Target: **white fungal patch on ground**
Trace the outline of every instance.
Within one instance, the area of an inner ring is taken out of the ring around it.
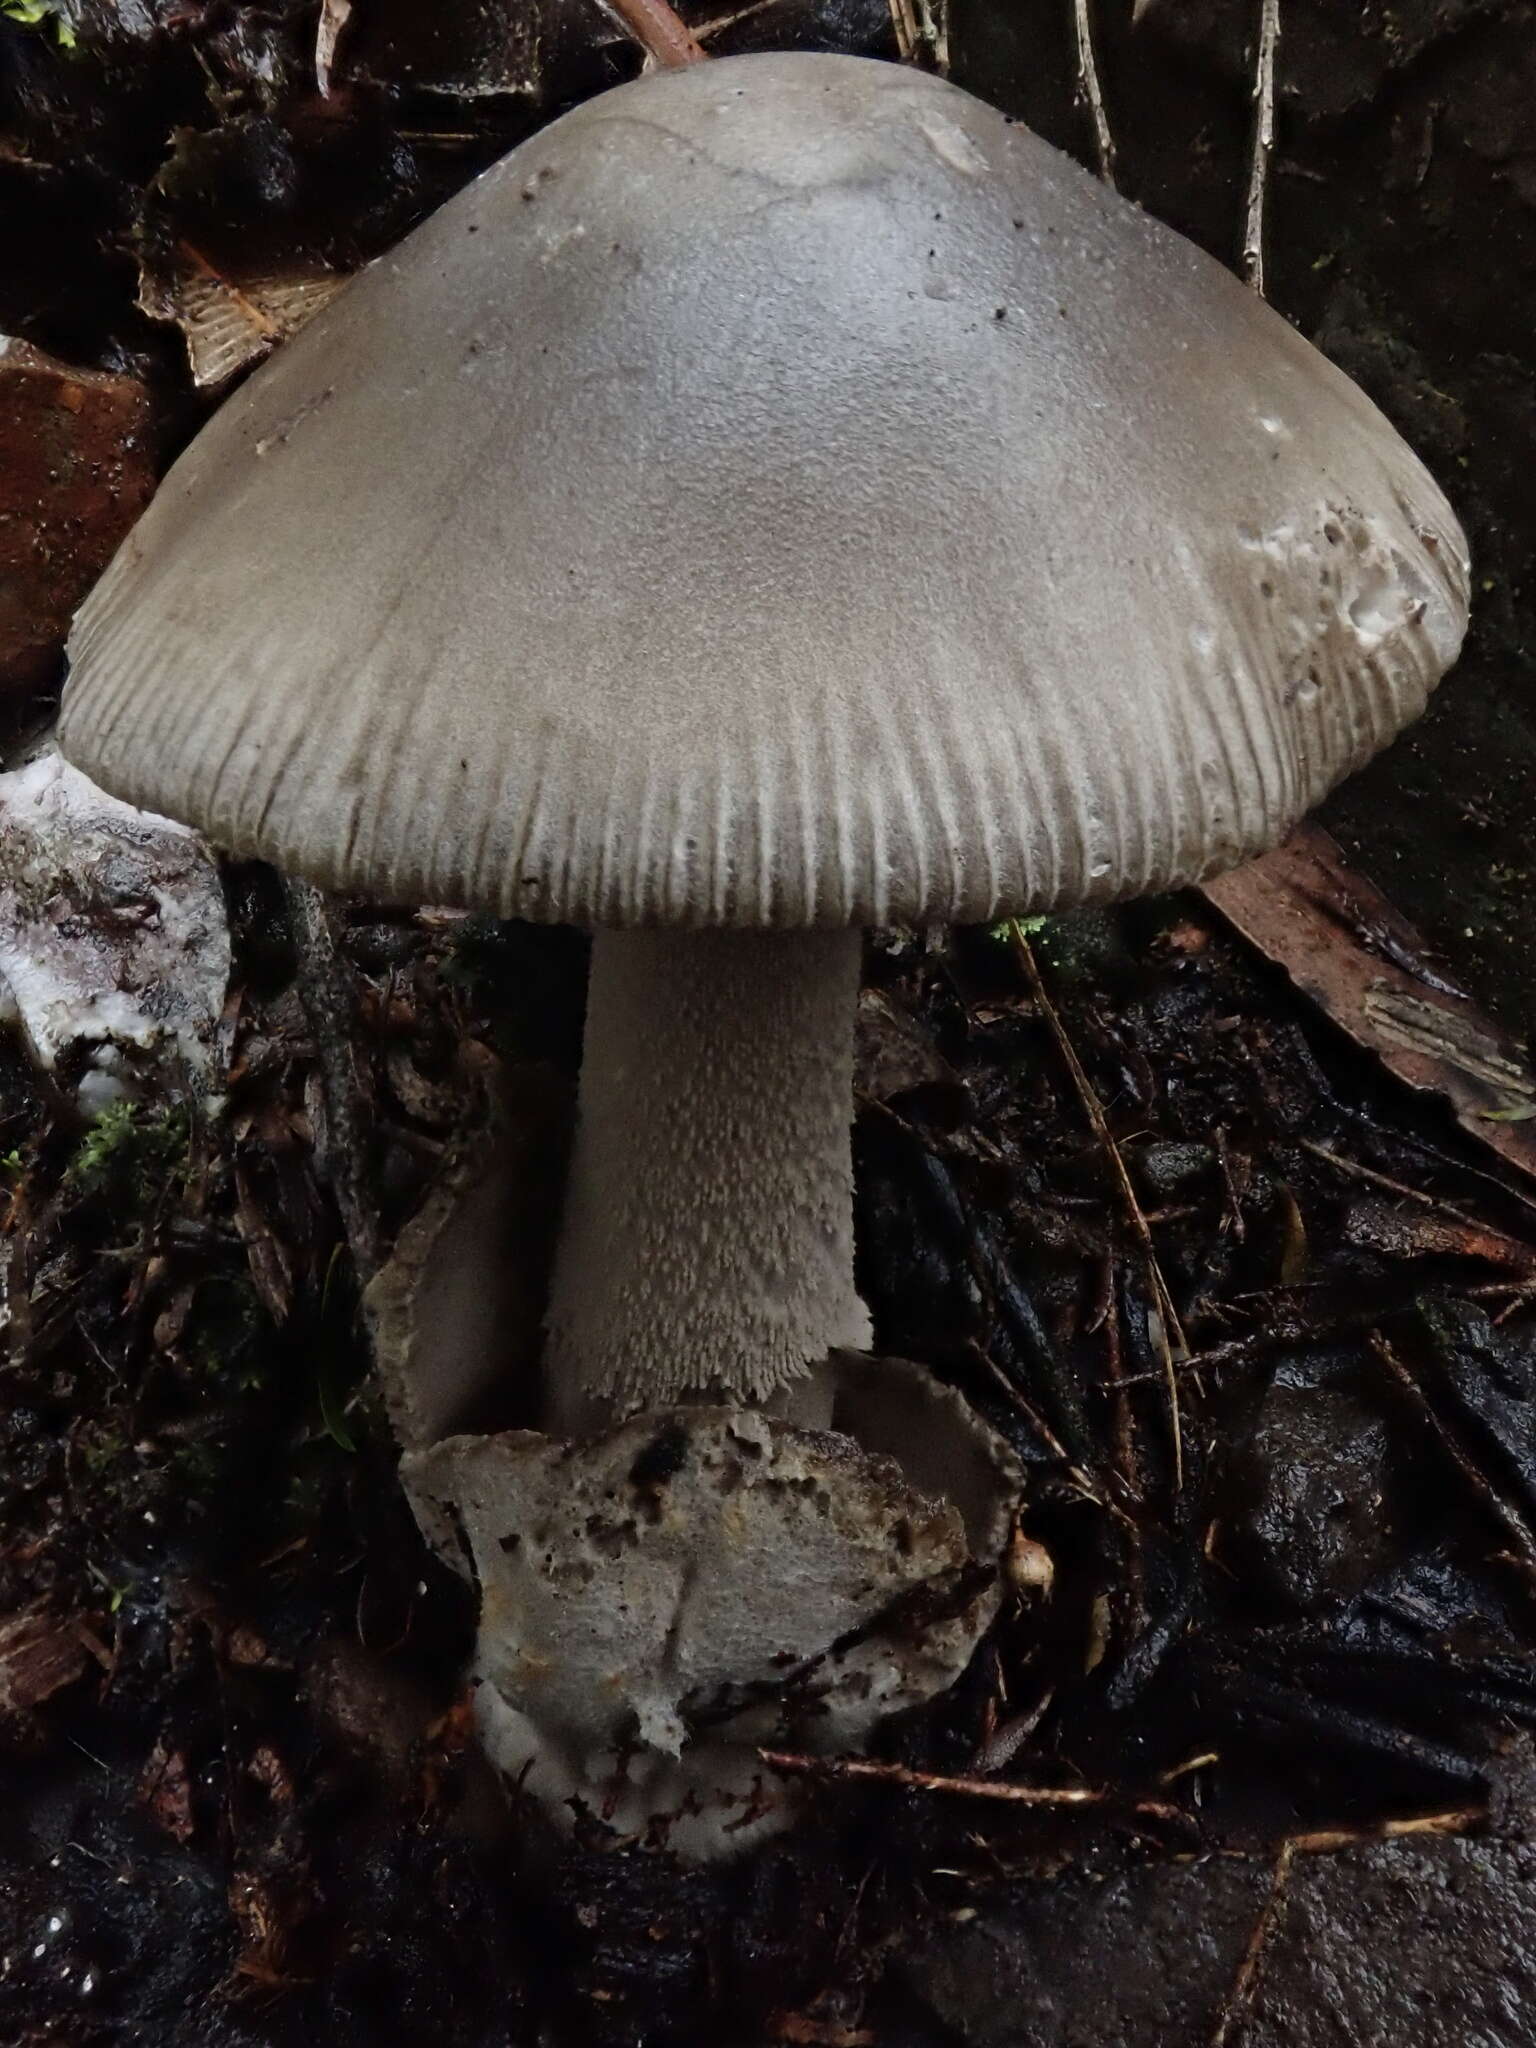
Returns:
[[[153,1070],[157,1089],[207,1091],[214,1083],[214,1044],[229,975],[231,946],[217,864],[203,839],[183,826],[112,799],[51,750],[0,779],[0,1021],[19,1030],[38,1065],[50,1072],[71,1054],[84,1059],[81,1099],[90,1109],[134,1090],[136,1076]]]

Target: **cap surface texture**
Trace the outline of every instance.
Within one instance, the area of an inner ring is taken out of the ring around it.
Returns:
[[[828,925],[922,918],[967,921],[1142,892],[1201,877],[1264,847],[1415,715],[1461,643],[1468,583],[1464,538],[1434,480],[1363,393],[1219,265],[983,103],[929,75],[868,60],[795,53],[730,59],[645,77],[588,102],[530,139],[373,265],[226,403],[183,456],[78,619],[61,733],[66,752],[110,791],[331,886],[596,925]]]

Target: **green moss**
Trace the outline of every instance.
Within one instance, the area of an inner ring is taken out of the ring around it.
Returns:
[[[77,40],[74,28],[64,17],[56,0],[0,0],[0,17],[24,27],[50,28],[59,47],[65,49],[74,49]]]
[[[189,1134],[187,1114],[182,1108],[149,1108],[126,1100],[109,1105],[93,1120],[66,1171],[66,1183],[81,1194],[115,1196],[141,1207],[154,1199],[169,1180],[179,1179],[186,1169]]]
[[[1012,947],[1022,939],[1038,954],[1049,955],[1056,920],[1043,914],[1015,918],[1006,918],[988,927],[988,937],[1003,947]]]
[[[103,1427],[91,1435],[83,1437],[77,1445],[78,1454],[85,1468],[93,1475],[99,1476],[118,1461],[128,1449],[128,1438],[122,1431],[112,1427]]]

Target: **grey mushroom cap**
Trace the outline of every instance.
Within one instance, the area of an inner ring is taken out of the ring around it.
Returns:
[[[988,106],[932,76],[869,60],[800,53],[736,58],[642,78],[581,106],[511,153],[361,276],[224,406],[183,456],[78,619],[61,734],[68,755],[110,791],[331,886],[594,925],[803,926],[989,917],[1143,892],[1206,875],[1263,848],[1419,712],[1462,640],[1468,582],[1464,536],[1434,480],[1363,393],[1218,264]]]

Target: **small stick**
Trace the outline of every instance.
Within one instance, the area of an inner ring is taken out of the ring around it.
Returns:
[[[1344,1174],[1358,1178],[1437,1213],[1448,1217],[1489,1238],[1496,1238],[1509,1245],[1526,1260],[1531,1256],[1529,1246],[1488,1224],[1461,1206],[1379,1172],[1312,1140],[1298,1138],[1292,1141],[1298,1148],[1331,1165]]]
[[[1246,2017],[1256,1991],[1263,1957],[1285,1903],[1286,1888],[1293,1860],[1297,1854],[1332,1852],[1377,1841],[1416,1835],[1457,1835],[1487,1819],[1485,1808],[1467,1807],[1398,1820],[1390,1820],[1372,1828],[1321,1830],[1287,1836],[1280,1844],[1271,1875],[1269,1891],[1255,1921],[1231,1987],[1210,2039],[1210,2048],[1226,2048],[1234,2027]]]
[[[888,8],[900,58],[903,63],[916,63],[924,47],[932,53],[935,68],[940,76],[947,76],[949,69],[949,47],[947,12],[948,0],[888,0]]]
[[[1279,1322],[1268,1329],[1193,1353],[1177,1362],[1180,1375],[1201,1373],[1233,1364],[1253,1362],[1274,1351],[1294,1345],[1321,1344],[1340,1334],[1349,1334],[1352,1326],[1347,1324],[1319,1331],[1310,1329],[1299,1322]],[[1117,1380],[1105,1379],[1100,1385],[1106,1389],[1113,1385],[1127,1388],[1165,1379],[1163,1369],[1121,1375]]]
[[[1522,1556],[1521,1562],[1528,1570],[1536,1561],[1536,1538],[1521,1514],[1505,1500],[1467,1454],[1435,1410],[1418,1381],[1397,1355],[1381,1330],[1373,1330],[1368,1341],[1373,1354],[1405,1396],[1482,1505],[1498,1519],[1513,1538]]]
[[[1017,919],[1008,921],[1009,936],[1030,985],[1031,993],[1054,1038],[1097,1137],[1111,1163],[1121,1192],[1130,1226],[1139,1246],[1158,1311],[1158,1345],[1168,1398],[1174,1455],[1175,1491],[1183,1490],[1183,1441],[1174,1349],[1187,1356],[1188,1347],[1172,1299],[1161,1272],[1150,1232],[1119,1147],[1109,1127],[1095,1090],[1047,993],[1029,941]]]
[[[666,0],[604,0],[605,5],[659,68],[680,68],[706,59],[707,53],[686,25]]]
[[[1134,1414],[1127,1394],[1122,1352],[1115,1252],[1113,1242],[1103,1261],[1101,1303],[1098,1311],[1105,1340],[1106,1384],[1110,1393],[1111,1431],[1114,1466],[1129,1501],[1139,1505],[1142,1498],[1142,1476],[1136,1448]],[[1134,1635],[1141,1635],[1146,1624],[1143,1546],[1140,1522],[1133,1516],[1128,1521],[1127,1579]]]
[[[1257,1917],[1231,1987],[1211,2037],[1210,2048],[1225,2048],[1234,2024],[1244,2017],[1255,1993],[1262,1956],[1284,1902],[1286,1884],[1295,1851],[1295,1843],[1288,1838],[1281,1844],[1272,1872],[1269,1891]]]
[[[1182,1778],[1221,1762],[1220,1751],[1205,1751],[1193,1755],[1160,1773],[1157,1780],[1159,1785],[1166,1788]]]
[[[1126,1391],[1127,1381],[1123,1364],[1119,1307],[1116,1295],[1116,1266],[1113,1248],[1103,1258],[1100,1303],[1095,1312],[1094,1325],[1104,1333],[1106,1370],[1103,1384],[1110,1394],[1113,1449],[1116,1469],[1129,1497],[1139,1499],[1142,1490],[1134,1440],[1134,1425]]]
[[[1480,1806],[1469,1806],[1410,1817],[1388,1820],[1373,1827],[1325,1829],[1288,1837],[1289,1846],[1297,1853],[1332,1853],[1378,1841],[1425,1835],[1444,1836],[1461,1834],[1488,1821],[1487,1808]]]
[[[888,9],[897,45],[898,56],[903,63],[913,63],[920,41],[920,32],[913,0],[888,0]]]
[[[1265,216],[1269,179],[1276,143],[1275,94],[1276,53],[1280,35],[1280,0],[1262,0],[1253,92],[1256,111],[1248,177],[1242,257],[1242,277],[1262,297],[1265,291],[1264,258]]]
[[[1092,17],[1092,0],[1073,0],[1073,20],[1077,70],[1077,86],[1080,97],[1086,102],[1092,120],[1098,175],[1114,189],[1116,183],[1115,174],[1116,151],[1110,127],[1096,59]]]
[[[748,19],[781,5],[783,0],[750,0],[750,4],[745,5],[729,13],[713,17],[708,22],[700,24],[693,32],[696,41],[701,45],[712,40],[729,29]]]
[[[1037,1787],[968,1776],[954,1776],[918,1771],[900,1765],[867,1759],[816,1756],[762,1749],[757,1752],[763,1764],[784,1775],[816,1777],[834,1782],[872,1781],[930,1793],[972,1798],[990,1802],[1041,1807],[1081,1807],[1119,1803],[1121,1795],[1110,1789],[1081,1787]],[[1190,1816],[1182,1807],[1152,1800],[1126,1802],[1136,1815],[1182,1823],[1188,1823]]]
[[[992,1376],[1004,1397],[1015,1407],[1041,1439],[1049,1452],[1063,1464],[1088,1499],[1098,1502],[1098,1497],[1083,1469],[1074,1462],[1071,1454],[1037,1409],[1026,1397],[980,1343],[972,1339],[967,1342],[966,1349]]]
[[[352,984],[338,954],[335,932],[324,896],[308,884],[290,877],[283,883],[299,960],[298,988],[305,1015],[315,1039],[325,1116],[325,1171],[334,1195],[360,1287],[365,1286],[379,1267],[381,1250],[376,1205],[366,1186],[367,1110],[351,1029],[355,1008]]]

